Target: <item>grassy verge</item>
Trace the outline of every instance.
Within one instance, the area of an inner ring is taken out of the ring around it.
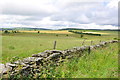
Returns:
[[[92,51],[91,54],[83,56],[80,58],[75,58],[70,60],[66,62],[65,62],[58,67],[50,71],[51,77],[64,78],[117,78],[118,76],[118,44],[116,43],[114,44],[108,45],[108,46],[104,48],[100,48]],[[46,75],[47,76],[40,76],[43,77],[50,77]],[[45,75],[44,73],[43,75]]]

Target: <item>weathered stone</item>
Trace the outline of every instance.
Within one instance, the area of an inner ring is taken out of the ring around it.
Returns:
[[[100,47],[99,43],[97,46],[96,44],[96,47]]]
[[[73,47],[73,49],[77,49],[77,47]]]
[[[106,43],[102,42],[99,44],[106,45],[104,44]]]
[[[47,56],[47,59],[58,59],[56,58],[60,57],[61,54],[59,53],[55,53],[51,54],[48,58]]]
[[[81,48],[82,47],[77,47],[77,51],[78,49],[80,52]]]
[[[41,62],[39,61],[43,59],[42,58],[36,57],[27,57],[29,58],[25,58],[22,62],[26,64],[32,65],[37,62]]]
[[[43,65],[43,58],[37,58],[36,63],[36,65],[40,65],[39,64]]]
[[[12,63],[16,64],[20,64],[22,62],[19,60]]]
[[[62,51],[58,50],[47,50],[44,52],[48,53],[52,53],[50,54],[55,53],[61,53],[62,55]]]
[[[101,47],[105,45],[103,44],[99,44]]]
[[[10,71],[13,70],[11,69],[13,68],[8,65],[0,64],[0,75],[5,74],[6,74]]]
[[[108,43],[106,42],[102,42],[106,45]]]
[[[23,63],[23,61],[22,60],[18,60],[18,61],[13,62],[13,64],[20,65],[21,65],[25,66],[27,64]]]
[[[66,49],[67,53],[71,53],[71,50],[67,50]]]
[[[61,52],[64,54],[66,54],[68,52],[65,50]]]
[[[118,42],[118,40],[111,40],[113,41],[109,41],[112,43]]]
[[[96,47],[94,46],[90,46],[90,49],[94,49]]]
[[[7,69],[6,69],[4,64],[0,64],[0,75],[5,74],[3,73],[7,73]]]
[[[41,52],[43,53],[39,53],[40,57],[45,57],[45,58],[49,56],[49,54],[45,52]]]
[[[22,70],[26,70],[26,69],[30,68],[30,65],[28,65],[24,67],[23,66]]]
[[[38,54],[32,54],[32,57],[39,57]]]
[[[21,60],[13,62],[14,64],[19,65],[26,66],[26,64],[22,61]]]
[[[5,65],[0,63],[0,73],[2,70],[5,66]]]
[[[36,58],[34,57],[30,57],[23,59],[22,63],[23,62],[28,62],[35,61]]]
[[[32,57],[44,57],[45,58],[49,56],[49,53],[43,52],[42,53],[34,54],[33,53]]]
[[[71,53],[77,52],[77,50],[71,49]]]
[[[79,49],[82,51],[86,50],[86,48],[87,47],[83,46]]]
[[[13,67],[17,67],[17,65],[16,64],[6,63],[5,67],[6,65],[6,67],[9,66],[15,68]]]

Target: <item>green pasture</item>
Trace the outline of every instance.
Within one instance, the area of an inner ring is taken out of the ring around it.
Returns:
[[[45,51],[46,50],[52,50],[53,48],[54,41],[57,41],[57,44],[56,49],[58,50],[62,50],[74,47],[82,46],[83,41],[85,40],[84,46],[85,45],[91,45],[91,41],[93,41],[92,45],[97,44],[101,41],[106,41],[113,40],[113,39],[118,37],[118,32],[116,31],[105,31],[109,33],[110,34],[100,36],[84,35],[82,39],[80,36],[80,34],[58,34],[42,33],[5,33],[7,34],[3,33],[2,32],[1,38],[2,42],[0,46],[1,48],[2,46],[2,63],[5,63],[10,61],[13,57],[17,57],[22,58],[30,56],[33,54],[34,54]],[[101,32],[103,32],[102,30]]]
[[[85,55],[79,58],[74,58],[63,63],[59,66],[55,68],[51,69],[51,71],[46,73],[46,74],[41,75],[40,77],[44,78],[48,77],[47,78],[53,77],[58,78],[118,78],[118,69],[119,71],[118,66],[118,43],[112,43],[114,44],[110,44],[105,47],[92,50],[90,55],[87,51],[85,54]]]

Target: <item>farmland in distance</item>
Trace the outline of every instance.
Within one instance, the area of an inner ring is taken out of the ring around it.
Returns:
[[[46,50],[51,50],[53,49],[54,41],[57,41],[57,45],[56,48],[57,50],[61,50],[68,49],[74,47],[83,46],[82,44],[85,39],[85,41],[84,45],[91,45],[91,41],[93,41],[93,43],[92,45],[98,44],[101,41],[107,41],[115,39],[119,38],[118,37],[118,31],[98,31],[96,31],[100,33],[103,35],[101,36],[85,35],[83,35],[82,39],[80,34],[76,34],[72,33],[67,30],[53,30],[55,31],[47,30],[40,30],[39,32],[41,33],[38,33],[38,31],[26,31],[24,29],[23,31],[19,31],[19,33],[7,33],[9,34],[2,33],[2,63],[10,62],[11,58],[16,57],[22,58],[30,56],[33,54],[34,54],[45,51]],[[90,30],[86,30],[86,32],[97,32],[95,31],[97,30],[92,31]],[[77,30],[80,31],[84,31],[82,30]],[[102,34],[103,33],[107,33],[106,34]]]

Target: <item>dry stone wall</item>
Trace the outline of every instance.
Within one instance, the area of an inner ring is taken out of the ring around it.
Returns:
[[[58,65],[62,62],[63,62],[67,59],[69,59],[73,57],[77,57],[75,56],[79,57],[83,55],[84,55],[84,51],[88,51],[89,54],[90,52],[90,50],[95,49],[101,47],[103,47],[110,43],[115,43],[119,41],[116,40],[112,40],[107,42],[102,42],[99,44],[91,46],[73,47],[75,48],[70,49],[62,50],[64,51],[58,50],[47,50],[43,52],[37,54],[33,54],[32,57],[24,58],[23,60],[19,60],[11,63],[1,64],[0,65],[0,74],[1,76],[9,73],[12,76],[19,73],[20,74],[27,76],[28,74],[32,74],[34,75],[35,73],[39,73],[44,69],[42,68],[47,68],[47,66],[52,65]]]

